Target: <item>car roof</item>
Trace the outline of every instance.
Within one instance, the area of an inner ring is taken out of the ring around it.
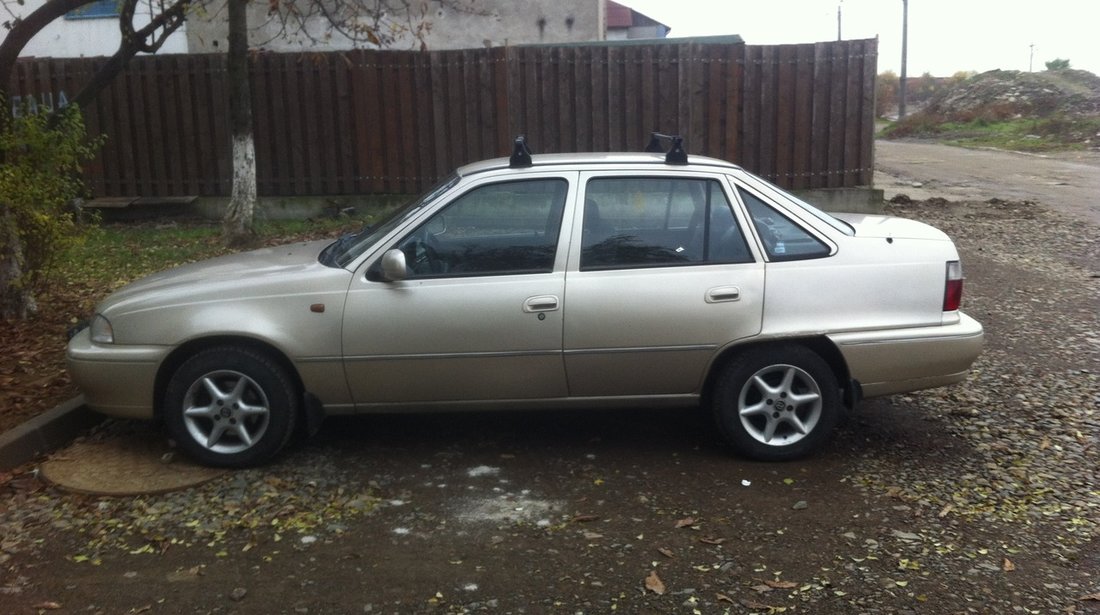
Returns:
[[[534,170],[552,168],[572,167],[576,170],[584,167],[609,166],[651,166],[655,168],[688,170],[702,166],[719,168],[725,170],[741,170],[741,167],[720,159],[691,155],[687,165],[667,163],[665,154],[657,153],[615,152],[595,153],[574,153],[540,154],[531,156],[532,166],[519,167]],[[456,173],[461,176],[466,176],[510,167],[510,158],[502,157],[467,164],[457,169]]]

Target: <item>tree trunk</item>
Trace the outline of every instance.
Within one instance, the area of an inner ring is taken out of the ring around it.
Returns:
[[[230,86],[229,105],[233,171],[231,198],[223,222],[223,235],[227,245],[245,245],[255,238],[253,222],[257,195],[255,153],[253,138],[247,38],[247,0],[228,0],[228,74]]]
[[[0,320],[24,319],[36,309],[33,296],[22,283],[22,243],[13,214],[6,204],[0,202]]]

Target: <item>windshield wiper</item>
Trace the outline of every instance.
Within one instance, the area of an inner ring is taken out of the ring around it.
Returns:
[[[337,255],[344,251],[354,240],[361,233],[357,232],[351,232],[342,236],[323,250],[319,256],[319,262],[325,266],[334,267]]]

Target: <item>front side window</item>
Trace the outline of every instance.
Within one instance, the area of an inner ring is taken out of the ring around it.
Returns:
[[[477,187],[459,197],[399,242],[397,248],[404,251],[410,278],[471,276],[548,273],[553,269],[559,233],[569,183],[560,177],[499,183]]]
[[[775,261],[789,261],[824,257],[830,254],[830,247],[753,194],[739,187],[739,192],[770,260]]]
[[[587,270],[722,263],[745,263],[753,260],[720,183],[709,179],[616,177],[591,179],[586,188],[582,234],[581,270]]]

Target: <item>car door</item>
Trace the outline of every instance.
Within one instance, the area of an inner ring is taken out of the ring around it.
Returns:
[[[576,176],[526,173],[521,181],[487,180],[474,184],[414,228],[402,234],[387,247],[403,252],[409,276],[401,281],[382,281],[379,257],[368,263],[352,283],[346,305],[343,338],[346,371],[353,398],[359,409],[409,404],[565,397],[567,392],[561,348],[563,313],[565,252],[558,254],[563,218]]]
[[[582,230],[572,243],[566,289],[567,303],[563,345],[570,392],[574,396],[690,395],[700,392],[707,366],[720,349],[733,341],[756,335],[760,331],[764,296],[765,268],[754,244],[745,240],[745,226],[728,193],[728,184],[722,176],[692,173],[616,174],[590,172],[581,174],[582,195],[574,215],[574,226]]]

